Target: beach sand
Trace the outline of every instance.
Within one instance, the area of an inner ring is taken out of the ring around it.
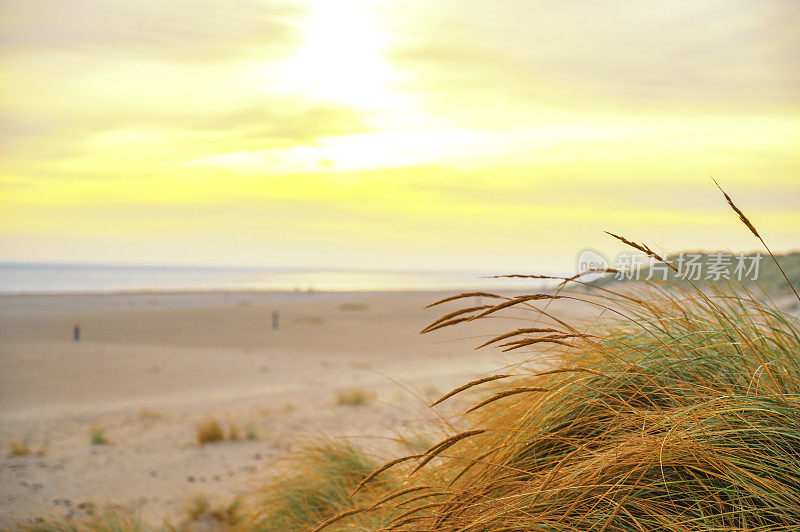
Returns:
[[[523,354],[501,356],[497,351],[472,349],[488,334],[504,331],[509,322],[485,320],[468,327],[419,336],[418,331],[451,307],[422,308],[449,293],[233,292],[215,293],[0,296],[0,402],[0,525],[8,527],[35,517],[82,516],[88,507],[116,504],[135,510],[149,523],[180,519],[188,500],[198,494],[220,501],[252,493],[281,471],[279,459],[322,437],[347,438],[366,449],[403,451],[401,437],[435,439],[438,425],[429,421],[448,417],[464,404],[457,400],[431,410],[425,404],[464,382],[525,358]],[[226,430],[236,425],[242,440],[198,446],[195,425],[206,418],[217,419]],[[337,393],[354,389],[367,393],[372,399],[363,406],[337,405]],[[26,442],[32,453],[27,456],[7,456],[11,440]],[[92,446],[89,435],[94,428],[102,429],[110,443]],[[72,340],[72,326],[81,324],[81,341]],[[279,328],[272,329],[272,312],[279,311]],[[246,432],[257,433],[258,440],[244,439]],[[567,312],[581,313],[583,309],[566,307]]]

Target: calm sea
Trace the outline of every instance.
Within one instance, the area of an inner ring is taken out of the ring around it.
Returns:
[[[0,294],[164,291],[229,290],[311,290],[332,291],[363,290],[367,291],[388,290],[441,290],[491,288],[497,289],[539,286],[539,281],[500,280],[482,279],[488,272],[456,272],[452,273],[430,272],[319,270],[169,266],[66,264],[43,263],[0,263]]]

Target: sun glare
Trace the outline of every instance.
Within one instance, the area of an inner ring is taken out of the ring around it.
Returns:
[[[337,102],[364,109],[375,109],[391,107],[397,103],[398,96],[391,91],[389,85],[394,74],[391,67],[381,54],[387,43],[379,21],[374,11],[375,3],[364,0],[344,0],[333,2],[329,0],[316,0],[311,3],[312,12],[303,25],[305,44],[297,54],[284,63],[279,70],[278,85],[285,91],[291,93],[305,93],[313,100]]]

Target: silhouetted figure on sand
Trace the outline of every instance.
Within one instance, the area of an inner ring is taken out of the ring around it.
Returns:
[[[278,311],[273,311],[272,314],[272,329],[276,331],[279,327],[279,315]]]
[[[80,340],[80,325],[76,323],[73,327],[73,338],[76,342]]]

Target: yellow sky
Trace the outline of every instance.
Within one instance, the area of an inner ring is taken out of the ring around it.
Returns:
[[[25,260],[432,269],[571,269],[579,250],[589,247],[612,253],[620,249],[601,233],[605,228],[668,250],[758,248],[725,206],[707,176],[719,178],[777,250],[800,247],[800,5],[791,1],[738,0],[657,2],[556,2],[521,0],[319,0],[313,1],[223,0],[33,0],[0,2],[0,260]]]

